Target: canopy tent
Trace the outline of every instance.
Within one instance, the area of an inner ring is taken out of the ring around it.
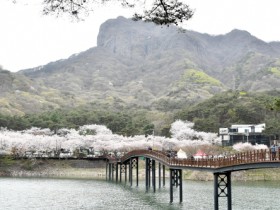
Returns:
[[[195,153],[193,157],[198,159],[201,158],[206,158],[207,156],[208,155],[201,150],[198,150],[196,154]]]
[[[187,158],[187,156],[186,151],[185,153],[182,149],[179,149],[178,153],[177,151],[177,158],[181,159],[186,158]]]

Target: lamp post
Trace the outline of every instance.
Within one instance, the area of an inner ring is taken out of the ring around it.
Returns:
[[[153,131],[152,134],[153,135],[152,138],[152,148],[154,151],[154,129],[151,131]]]
[[[249,130],[247,129],[245,129],[245,134],[247,138],[247,143],[249,143],[248,137],[249,135]]]

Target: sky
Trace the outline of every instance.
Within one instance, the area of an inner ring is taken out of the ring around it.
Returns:
[[[72,21],[70,18],[64,17],[57,18],[52,16],[42,16],[41,0],[18,0],[18,4],[13,4],[11,0],[0,0],[0,66],[4,69],[14,72],[24,69],[40,66],[56,60],[65,59],[72,55],[86,50],[92,47],[96,46],[97,37],[100,25],[108,19],[115,18],[119,16],[131,17],[135,10],[121,8],[119,5],[99,7],[83,21]],[[254,36],[266,42],[275,41],[280,41],[280,28],[279,26],[280,14],[279,10],[280,6],[280,0],[182,0],[195,10],[194,16],[188,21],[183,24],[183,27],[189,30],[216,35],[225,34],[234,29],[246,30]]]

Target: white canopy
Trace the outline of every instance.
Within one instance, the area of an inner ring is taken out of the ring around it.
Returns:
[[[182,149],[179,149],[178,153],[177,151],[177,158],[181,159],[186,158],[187,158],[187,156],[186,151],[185,153]]]

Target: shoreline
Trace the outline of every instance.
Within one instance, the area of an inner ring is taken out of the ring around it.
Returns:
[[[13,160],[5,165],[1,164],[0,167],[0,176],[9,177],[31,177],[54,178],[100,178],[98,179],[105,178],[106,171],[105,166],[105,161],[97,160],[99,161],[77,160],[58,160],[36,159],[27,159],[25,160]]]
[[[0,177],[23,177],[30,178],[34,177],[39,178],[58,178],[81,179],[106,179],[106,162],[103,160],[69,160],[65,159],[61,160],[39,159],[33,159],[11,160],[0,159]],[[232,173],[232,181],[280,181],[280,168],[272,168],[268,169],[257,169],[245,171],[240,171]],[[213,181],[213,174],[210,172],[205,172],[189,170],[183,170],[183,179],[187,180],[202,181]],[[145,179],[145,174],[144,163],[140,162],[139,167],[139,179]],[[169,174],[166,171],[166,177],[168,178]]]

